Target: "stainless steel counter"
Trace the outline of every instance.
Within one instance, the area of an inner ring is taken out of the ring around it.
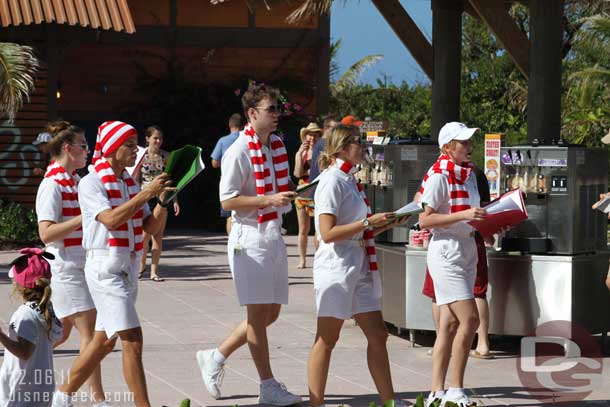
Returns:
[[[490,250],[488,254],[489,276],[488,300],[490,307],[490,334],[526,336],[532,334],[538,325],[553,320],[573,321],[593,333],[605,333],[610,331],[610,295],[604,283],[607,272],[610,253],[606,252],[588,255],[566,256],[526,255],[516,255]],[[384,286],[383,312],[385,320],[402,329],[417,330],[434,330],[431,311],[431,300],[421,294],[426,268],[427,250],[407,249],[378,244],[379,260]]]

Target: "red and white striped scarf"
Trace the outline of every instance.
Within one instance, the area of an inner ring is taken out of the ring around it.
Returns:
[[[262,151],[262,146],[260,140],[253,127],[248,123],[243,130],[243,134],[247,139],[249,152],[256,182],[256,191],[258,197],[275,193],[269,165],[267,159]],[[270,134],[270,143],[272,160],[275,176],[275,181],[278,192],[284,192],[289,191],[289,174],[288,156],[284,144],[280,138],[274,134]],[[258,225],[274,219],[278,218],[277,210],[273,207],[267,207],[258,209]]]
[[[45,174],[45,178],[49,178],[59,185],[62,199],[62,211],[63,223],[81,214],[80,205],[79,207],[77,184],[81,179],[75,171],[71,176],[57,161],[52,161],[48,167]],[[63,240],[64,247],[77,247],[82,246],[82,227],[79,228],[69,233]]]
[[[133,197],[139,192],[140,188],[125,169],[122,173],[122,178],[127,186],[129,195],[128,199],[122,196],[120,184],[109,162],[103,157],[99,157],[94,166],[95,171],[103,183],[112,209],[117,207]],[[109,237],[108,246],[110,250],[126,252],[130,250],[131,246],[135,252],[141,251],[143,247],[143,210],[141,209],[136,212],[132,218],[133,224],[133,234],[129,233],[128,224],[124,223],[115,229],[109,231]]]
[[[363,236],[364,245],[369,261],[369,271],[373,272],[378,270],[378,268],[374,238],[374,232],[372,227],[369,227],[364,231]],[[357,181],[353,175],[358,170],[351,164],[336,157],[335,161],[335,165],[343,172],[353,177],[360,195],[363,199],[367,207],[367,217],[371,217],[372,213],[371,208],[361,183]]]
[[[433,174],[441,174],[445,176],[448,182],[450,195],[450,213],[454,213],[472,208],[470,207],[469,194],[466,188],[465,183],[469,176],[472,169],[472,163],[467,163],[462,166],[454,163],[447,154],[442,154],[427,172],[423,179],[419,192],[423,194],[427,179]]]

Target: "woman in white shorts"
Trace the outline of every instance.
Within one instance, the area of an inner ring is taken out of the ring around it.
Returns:
[[[316,338],[308,359],[308,377],[311,407],[324,406],[324,395],[332,350],[338,340],[343,321],[353,316],[368,340],[367,354],[368,366],[383,403],[395,398],[392,382],[386,345],[388,333],[381,312],[381,283],[375,255],[374,236],[398,224],[391,213],[381,213],[372,215],[361,185],[354,178],[355,166],[363,161],[363,148],[360,143],[359,129],[355,126],[337,125],[331,132],[326,142],[326,152],[320,156],[320,168],[328,167],[320,177],[320,182],[315,193],[315,223],[321,239],[320,245],[315,255],[313,269],[317,316],[317,327]],[[402,401],[397,400],[395,405],[403,405]]]
[[[49,260],[52,274],[51,287],[53,294],[53,308],[63,327],[62,339],[55,343],[56,347],[67,340],[74,326],[80,334],[80,351],[91,341],[96,320],[96,310],[89,291],[84,272],[85,254],[82,244],[82,221],[78,199],[77,185],[80,179],[75,171],[86,166],[89,149],[82,129],[67,122],[61,121],[48,124],[48,130],[52,137],[48,144],[48,149],[53,160],[47,168],[45,176],[38,189],[36,200],[36,210],[38,221],[40,238],[46,245],[46,251],[55,255],[55,260]],[[104,392],[102,386],[99,366],[91,376],[88,383],[94,400],[104,402]]]
[[[463,379],[468,356],[479,321],[474,295],[474,286],[478,259],[473,228],[466,221],[485,219],[485,209],[478,208],[480,200],[475,176],[471,164],[472,144],[470,139],[479,129],[466,127],[463,123],[452,122],[447,124],[440,130],[438,142],[442,153],[423,180],[421,201],[427,204],[419,220],[419,227],[433,229],[427,255],[427,264],[434,283],[437,304],[440,308],[440,320],[437,338],[433,350],[432,389],[427,401],[427,405],[440,398],[443,403],[452,402],[459,407],[474,405],[463,391]],[[445,392],[445,381],[450,358],[453,358],[450,388]]]

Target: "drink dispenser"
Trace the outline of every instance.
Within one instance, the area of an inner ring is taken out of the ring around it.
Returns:
[[[502,240],[502,249],[508,251],[518,251],[532,253],[559,254],[570,254],[589,253],[606,248],[606,217],[602,212],[591,210],[591,205],[598,200],[599,194],[607,192],[607,174],[608,170],[607,153],[601,149],[591,149],[580,145],[526,145],[501,148],[502,193],[519,187],[523,193],[529,219],[506,233]]]

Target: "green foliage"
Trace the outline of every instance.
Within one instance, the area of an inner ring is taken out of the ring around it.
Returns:
[[[4,243],[9,242],[20,243],[39,242],[37,218],[35,211],[24,207],[17,203],[4,201],[0,200],[0,242]]]
[[[33,91],[34,87],[34,75],[38,67],[38,61],[34,54],[34,48],[12,43],[0,43],[0,116],[8,115],[9,121],[13,119],[23,104],[23,102],[29,98],[29,93]]]

